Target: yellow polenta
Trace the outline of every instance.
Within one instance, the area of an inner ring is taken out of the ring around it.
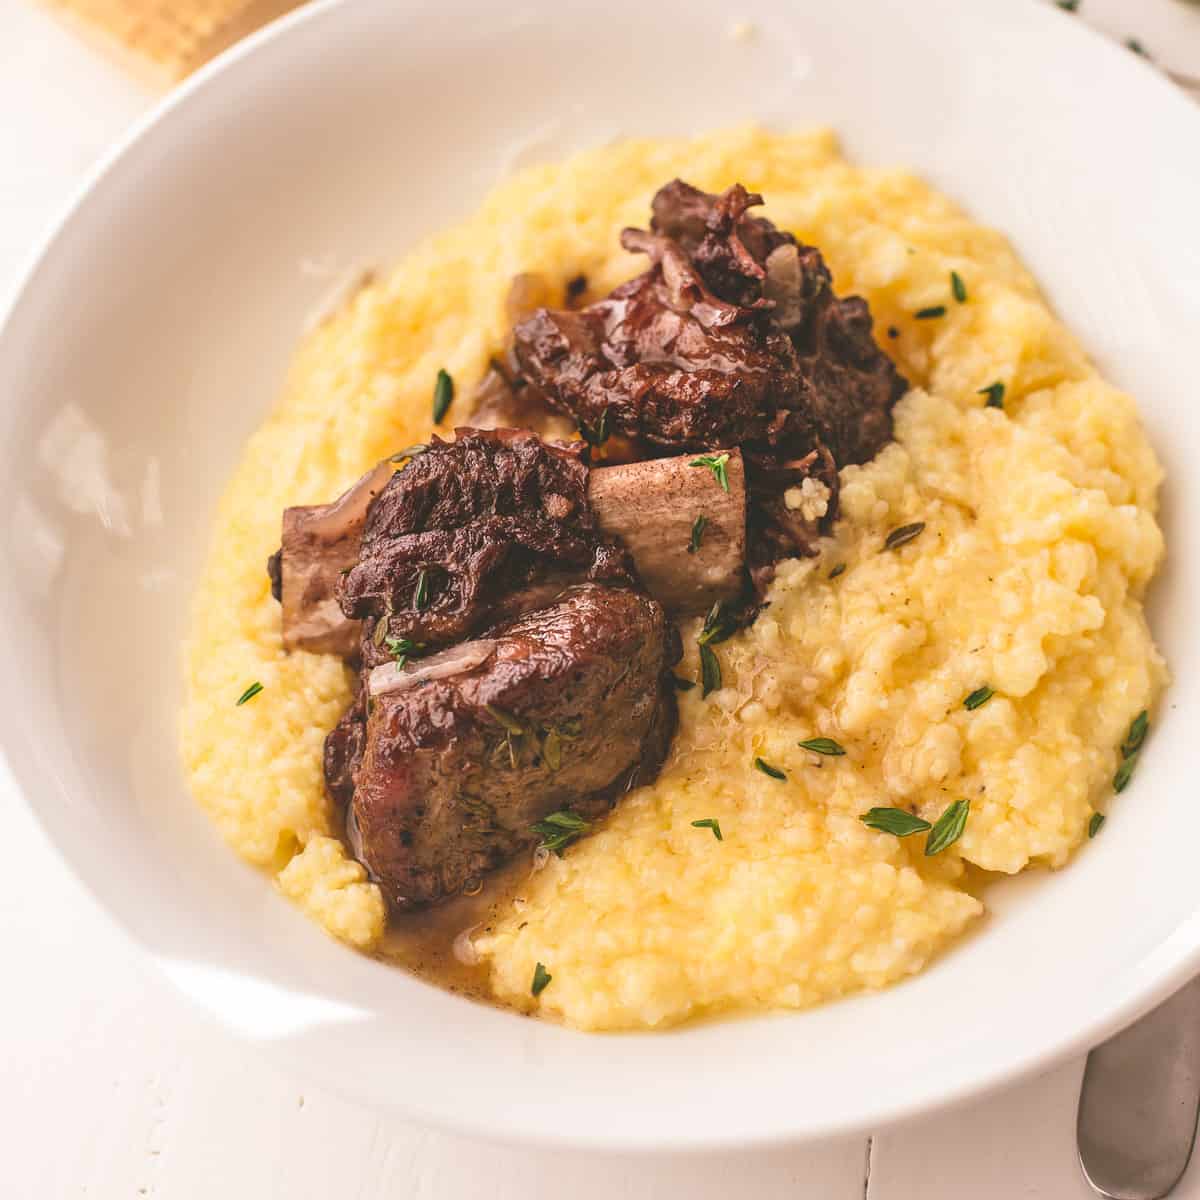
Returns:
[[[766,215],[824,251],[839,291],[868,297],[879,337],[915,387],[896,409],[896,440],[870,464],[843,471],[842,518],[818,559],[783,563],[767,609],[752,629],[718,646],[725,686],[704,700],[698,689],[681,696],[681,728],[661,779],[625,799],[600,830],[539,870],[475,940],[498,997],[591,1030],[668,1025],[698,1014],[807,1005],[909,976],[984,910],[966,864],[997,873],[1064,863],[1109,795],[1123,732],[1166,680],[1140,602],[1164,549],[1154,514],[1160,468],[1141,430],[1133,401],[1103,382],[1005,242],[906,172],[849,166],[829,134],[784,135],[744,128],[685,141],[631,141],[521,173],[498,188],[471,220],[428,241],[304,341],[282,400],[249,445],[221,504],[189,638],[182,752],[195,794],[239,853],[275,872],[282,889],[336,935],[367,949],[380,938],[386,914],[378,892],[334,838],[321,778],[321,742],[350,696],[349,675],[336,659],[283,651],[263,563],[277,543],[283,506],[329,500],[383,455],[428,434],[433,376],[444,365],[466,393],[505,334],[504,298],[514,273],[536,271],[559,283],[583,271],[598,294],[644,267],[616,246],[621,226],[644,224],[654,188],[677,174],[712,191],[738,180],[767,196]],[[964,837],[941,856],[925,858],[922,837],[898,840],[858,821],[870,806],[911,806],[931,821],[959,797],[971,801]],[[846,756],[818,758],[797,744],[816,735],[838,739]],[[882,550],[888,531],[918,521],[926,528],[902,549]],[[528,994],[536,962],[554,976],[536,1003]],[[687,626],[682,674],[696,674],[695,629]],[[972,712],[962,699],[985,684],[996,696]],[[1004,408],[986,407],[980,389],[1003,383]],[[756,754],[787,773],[780,782],[753,769]],[[265,690],[242,708],[233,701],[256,678]],[[966,283],[965,303],[953,298],[950,271]],[[717,818],[725,840],[691,822]],[[917,311],[941,304],[946,315],[917,321]]]

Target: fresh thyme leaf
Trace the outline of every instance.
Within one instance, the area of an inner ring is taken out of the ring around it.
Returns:
[[[598,447],[603,445],[609,440],[611,433],[609,426],[609,411],[607,407],[602,413],[594,428],[591,428],[581,421],[579,427],[581,436],[589,445]]]
[[[545,735],[542,742],[542,756],[551,770],[557,772],[561,766],[561,758],[562,742],[559,732],[552,728]]]
[[[983,705],[995,694],[993,689],[990,686],[984,685],[968,694],[963,702],[963,706],[969,711],[973,711]]]
[[[798,742],[800,748],[824,756],[844,756],[846,752],[840,744],[831,738],[823,737],[816,737]]]
[[[1088,824],[1088,835],[1089,839],[1094,838],[1104,824],[1106,820],[1105,814],[1098,812],[1094,812]]]
[[[683,678],[674,674],[672,678],[676,689],[684,692],[692,690],[696,687],[695,681]]]
[[[539,834],[543,837],[538,847],[551,851],[561,858],[565,848],[574,841],[590,831],[592,825],[570,810],[561,810],[550,814],[530,826],[531,831]]]
[[[484,708],[493,719],[509,733],[519,736],[523,735],[527,732],[526,728],[515,716],[503,709],[491,704],[485,704]]]
[[[1146,710],[1142,710],[1133,720],[1125,738],[1120,747],[1122,757],[1127,759],[1137,753],[1143,744],[1149,728],[1148,714]]]
[[[725,492],[729,493],[729,485],[727,471],[727,465],[730,456],[727,451],[717,455],[702,455],[688,464],[692,467],[703,467],[709,469],[713,474],[715,478]]]
[[[535,967],[531,985],[531,994],[537,998],[551,981],[553,977],[546,969],[543,964],[539,960]]]
[[[1147,58],[1151,57],[1149,53],[1138,39],[1131,37],[1126,39],[1125,43],[1126,47],[1141,57]]]
[[[691,822],[692,826],[698,828],[706,828],[711,830],[716,840],[723,841],[723,837],[718,819],[710,818],[696,820]]]
[[[691,531],[691,536],[687,551],[694,554],[699,550],[703,536],[705,528],[708,523],[707,517],[700,515],[694,521]]]
[[[1056,0],[1057,6],[1061,9],[1068,12],[1075,13],[1079,6],[1080,0]]]
[[[842,562],[833,567],[828,574],[828,579],[833,580],[846,571],[846,563]]]
[[[439,369],[436,379],[433,394],[433,421],[435,425],[441,423],[451,405],[454,395],[454,385],[452,377],[445,369]]]
[[[1004,408],[1005,383],[998,381],[978,390],[977,394],[987,396],[985,407]]]
[[[893,550],[915,539],[926,527],[925,522],[916,522],[895,528],[886,537],[883,549],[888,550]]]
[[[964,281],[957,271],[951,271],[950,276],[952,292],[954,299],[960,304],[966,303],[968,296],[966,286]]]
[[[1122,793],[1129,784],[1138,759],[1138,754],[1134,752],[1123,759],[1113,779],[1113,787],[1115,793]]]
[[[774,779],[782,781],[786,781],[787,777],[786,773],[766,762],[760,757],[755,757],[754,762],[755,768],[764,774]]]
[[[393,463],[399,463],[417,456],[426,452],[429,448],[427,444],[414,444],[390,456],[389,461]]]
[[[418,611],[424,610],[428,605],[429,598],[428,573],[426,568],[422,568],[419,573],[413,596],[413,607]]]
[[[399,637],[386,637],[384,641],[388,651],[393,657],[398,667],[403,669],[409,655],[419,648],[417,644],[406,638]]]
[[[919,310],[915,313],[915,319],[922,320],[940,318],[946,315],[947,310],[945,305],[936,305],[923,308]]]
[[[704,625],[698,639],[700,645],[718,644],[732,636],[736,631],[736,627],[727,620],[722,601],[718,600],[713,603],[706,617]]]
[[[960,838],[965,828],[969,812],[969,800],[961,799],[952,803],[933,825],[926,842],[925,856],[933,856],[944,850]]]
[[[930,823],[904,809],[889,807],[874,807],[859,818],[867,827],[902,838],[932,829]]]
[[[248,686],[238,699],[235,705],[239,707],[243,705],[263,691],[263,683],[256,681]]]
[[[702,697],[706,698],[712,691],[719,690],[722,685],[721,670],[719,660],[709,645],[701,643],[699,647],[699,654],[701,667]]]

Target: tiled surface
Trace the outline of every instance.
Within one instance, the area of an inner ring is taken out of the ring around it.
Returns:
[[[108,925],[62,868],[0,777],[0,803],[8,848],[0,927],[5,962],[0,1050],[0,1146],[4,1146],[2,1196],[15,1198],[122,1197],[373,1200],[377,1197],[517,1200],[675,1197],[706,1200],[742,1194],[762,1200],[1010,1200],[1015,1197],[1067,1200],[1090,1195],[1075,1163],[1073,1124],[1082,1061],[950,1113],[881,1134],[782,1154],[727,1156],[699,1162],[557,1156],[478,1144],[379,1118],[332,1095],[302,1089],[238,1047],[179,1001]],[[24,0],[0,0],[0,235],[0,297],[7,296],[22,260],[89,166],[153,100]],[[1164,67],[1200,75],[1200,6],[1185,0],[1081,0],[1078,14],[1122,39],[1134,36]],[[1200,1200],[1199,1167],[1176,1194]],[[37,904],[14,904],[13,896],[37,896]]]

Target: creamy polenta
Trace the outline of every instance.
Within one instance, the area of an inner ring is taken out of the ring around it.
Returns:
[[[842,470],[841,519],[817,558],[783,562],[759,621],[718,647],[723,686],[704,699],[699,688],[680,695],[681,726],[660,779],[625,798],[598,831],[549,861],[502,902],[473,942],[494,997],[589,1030],[665,1026],[699,1015],[808,1005],[910,976],[984,911],[983,874],[1065,863],[1111,796],[1121,740],[1134,714],[1151,707],[1167,676],[1146,625],[1141,597],[1164,552],[1154,506],[1161,473],[1130,398],[1103,382],[1005,241],[908,173],[848,165],[830,134],[778,135],[749,127],[690,140],[625,142],[521,173],[497,188],[471,220],[424,243],[305,338],[281,401],[250,443],[221,503],[187,642],[183,756],[193,790],[235,850],[274,874],[281,889],[335,935],[365,950],[377,946],[386,928],[383,898],[339,842],[322,781],[321,743],[350,698],[352,676],[335,657],[281,651],[279,613],[262,564],[278,543],[282,507],[330,500],[381,457],[428,434],[433,377],[444,366],[466,394],[508,332],[503,302],[514,274],[537,271],[559,286],[582,272],[598,295],[642,269],[642,262],[616,248],[619,228],[641,223],[655,187],[677,175],[717,192],[737,180],[766,195],[765,216],[823,251],[839,293],[867,297],[879,339],[914,387],[895,409],[895,439],[871,463]],[[904,807],[932,823],[957,799],[971,802],[963,836],[940,855],[925,856],[923,837],[897,838],[859,820],[870,807]],[[696,623],[684,626],[683,676],[697,676]],[[833,738],[846,752],[834,757],[800,748],[810,738]],[[884,547],[890,530],[924,524],[903,546]],[[534,1000],[529,983],[539,962],[553,979]],[[253,679],[264,690],[239,708],[234,701]],[[982,687],[994,693],[976,708],[963,701]],[[758,756],[784,779],[754,768]]]

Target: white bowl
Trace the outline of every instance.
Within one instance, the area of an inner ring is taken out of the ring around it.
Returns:
[[[757,0],[757,37],[736,41],[725,0],[404,4],[365,2],[315,4],[229,54],[174,94],[97,172],[38,256],[0,336],[0,461],[13,497],[0,541],[0,669],[9,686],[1,737],[12,773],[65,861],[183,991],[229,1026],[307,1076],[377,1106],[482,1134],[591,1147],[685,1149],[799,1140],[878,1125],[1004,1082],[1096,1041],[1164,996],[1200,965],[1200,875],[1193,847],[1200,739],[1185,732],[1200,708],[1195,601],[1200,585],[1196,342],[1200,320],[1200,114],[1143,62],[1047,6],[1011,1]],[[623,134],[695,131],[752,117],[800,126],[832,122],[862,161],[910,164],[1012,238],[1108,375],[1134,392],[1169,473],[1164,512],[1172,556],[1153,603],[1154,627],[1177,677],[1134,784],[1118,801],[1103,834],[1067,869],[994,889],[988,923],[912,983],[810,1012],[715,1023],[662,1035],[586,1036],[463,1001],[337,946],[224,847],[185,791],[175,755],[180,635],[213,504],[245,441],[271,403],[302,324],[331,283],[305,270],[393,259],[420,235],[466,213],[504,169]]]

